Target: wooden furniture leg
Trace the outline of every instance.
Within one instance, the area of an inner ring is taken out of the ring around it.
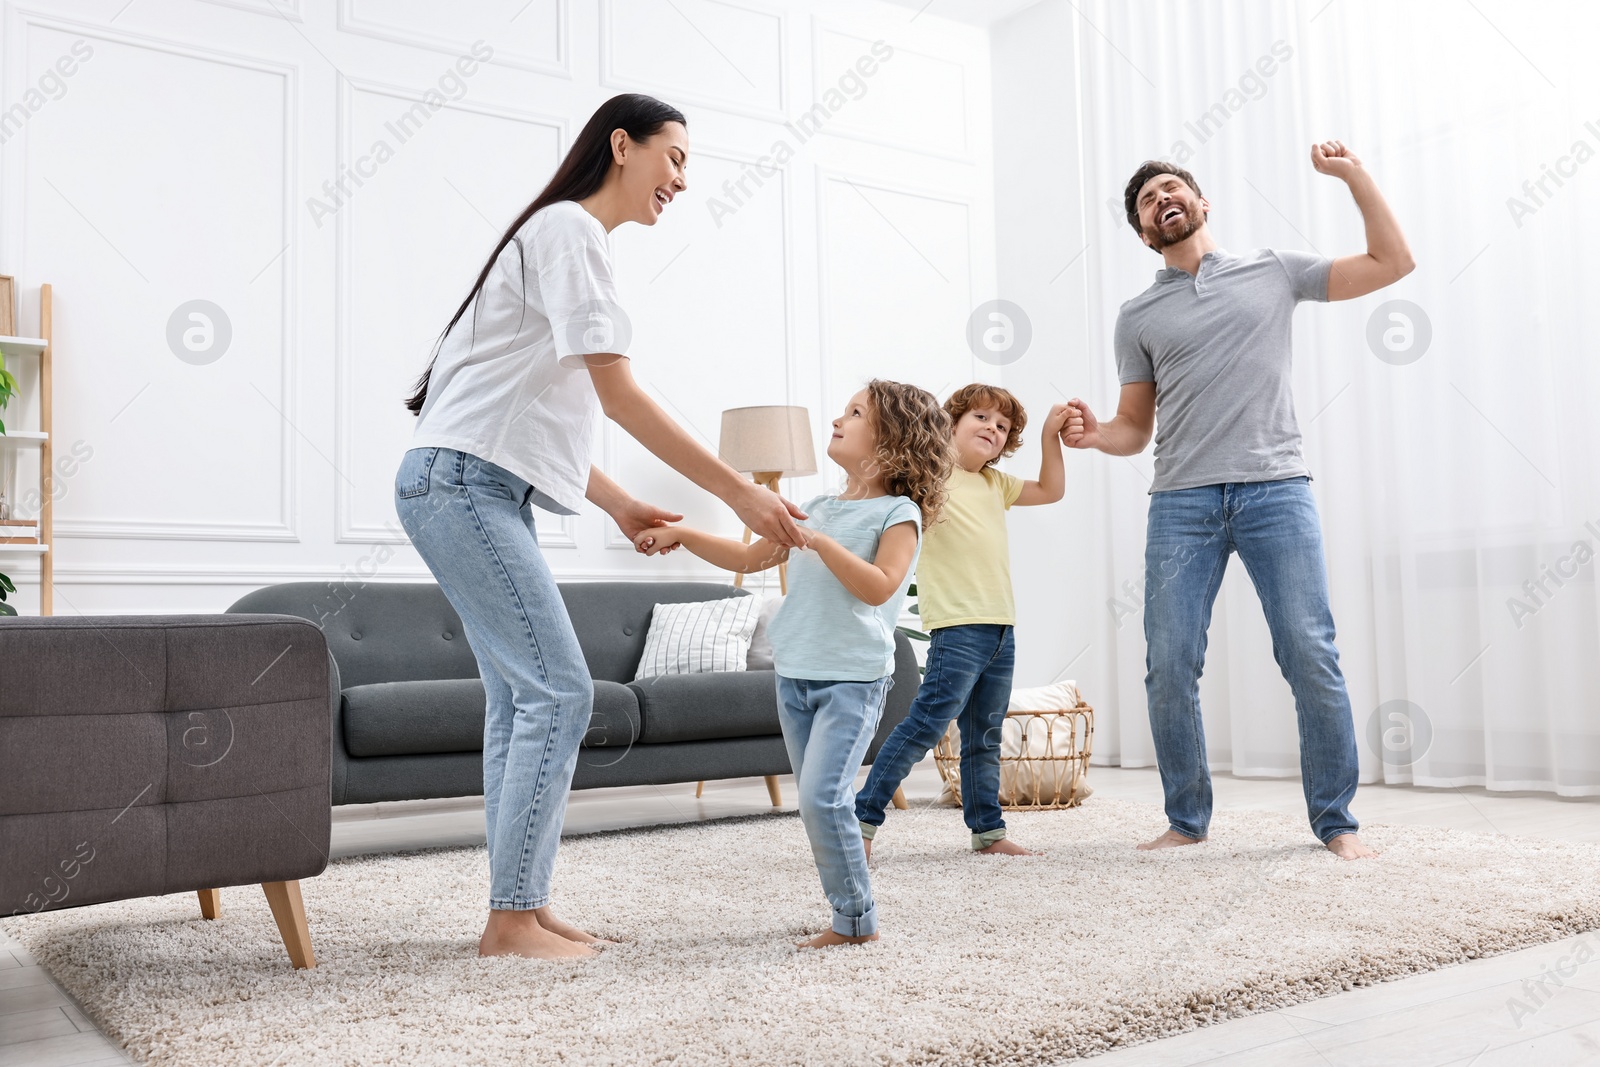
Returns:
[[[205,889],[197,891],[202,915],[206,920],[215,920],[220,917],[221,907],[220,889]]]
[[[901,810],[909,810],[909,804],[903,792],[903,788],[897,787],[893,795],[892,801],[895,808]]]
[[[777,776],[769,775],[764,778],[768,790],[772,805],[775,807],[782,807],[782,802],[780,786]]]
[[[298,880],[291,881],[262,883],[263,889],[294,968],[313,969],[316,964]]]
[[[702,781],[698,781],[695,796],[696,800],[702,797],[704,782]]]

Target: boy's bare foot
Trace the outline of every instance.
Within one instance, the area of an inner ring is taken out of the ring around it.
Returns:
[[[863,837],[863,844],[865,857],[869,862],[871,858],[872,844],[872,839]]]
[[[574,959],[595,956],[594,950],[544,928],[532,911],[491,910],[488,922],[480,939],[479,956],[495,956],[512,955],[541,959]]]
[[[1135,846],[1139,850],[1155,850],[1196,844],[1204,842],[1207,838],[1192,838],[1181,834],[1170,828],[1157,838]]]
[[[807,941],[795,944],[798,950],[813,949],[818,949],[843,945],[856,945],[880,940],[878,933],[860,937],[851,937],[838,934],[830,929],[819,935]]]
[[[551,906],[533,909],[537,923],[545,930],[574,942],[591,946],[614,945],[617,941],[597,937],[571,925],[556,917]]]
[[[1020,856],[1035,855],[1035,853],[1005,838],[1001,838],[982,849],[976,850],[979,855],[1016,855]]]
[[[1326,848],[1344,860],[1352,860],[1377,857],[1379,853],[1364,844],[1355,833],[1347,833],[1336,836],[1327,843]]]

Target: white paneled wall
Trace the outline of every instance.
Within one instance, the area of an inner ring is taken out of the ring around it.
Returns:
[[[37,329],[38,284],[56,286],[56,453],[92,453],[57,489],[57,613],[217,610],[258,585],[283,580],[426,576],[394,520],[391,479],[414,422],[400,402],[501,229],[539,190],[594,107],[617,91],[651,92],[683,109],[690,119],[690,187],[652,228],[624,226],[612,238],[638,378],[678,418],[714,448],[722,408],[759,403],[806,404],[819,434],[846,396],[874,374],[912,380],[941,392],[987,372],[962,341],[967,312],[996,288],[988,31],[875,0],[479,0],[449,4],[405,0],[68,0],[3,6],[0,272],[18,277],[22,333]],[[540,515],[540,535],[557,575],[576,579],[716,573],[688,557],[641,560],[597,511],[566,519]],[[739,526],[726,509],[609,427],[596,455],[635,494],[733,535]],[[22,611],[34,610],[37,571],[29,560],[7,556]],[[827,471],[786,487],[797,500],[826,489]],[[21,400],[5,413],[9,425],[32,426],[35,413]],[[184,348],[183,331],[198,328],[198,353]]]

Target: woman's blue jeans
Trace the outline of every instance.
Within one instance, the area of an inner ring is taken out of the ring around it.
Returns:
[[[980,849],[1005,836],[1005,824],[999,799],[1001,738],[1012,687],[1014,660],[1014,627],[1007,625],[972,623],[933,630],[924,675],[908,715],[891,732],[875,758],[868,778],[856,801],[856,816],[869,838],[883,824],[894,793],[915,763],[923,759],[944,735],[951,720],[957,721],[961,740],[960,773],[963,813],[975,849]]]
[[[872,682],[804,680],[778,676],[776,682],[780,725],[797,786],[799,809],[823,888],[833,910],[832,931],[846,937],[862,937],[877,933],[878,924],[862,840],[854,812],[854,783],[881,718],[885,698],[894,681],[889,676]]]
[[[485,689],[486,713],[483,754],[486,825],[490,870],[490,908],[502,910],[526,910],[545,906],[580,742],[589,725],[593,699],[592,682],[566,608],[536,540],[529,483],[476,456],[447,448],[425,447],[406,452],[396,478],[396,508],[403,527],[459,616],[476,658]]]
[[[1349,807],[1358,783],[1358,757],[1351,707],[1340,667],[1327,585],[1320,519],[1306,477],[1269,482],[1220,484],[1152,494],[1149,507],[1145,575],[1145,628],[1147,643],[1147,702],[1171,830],[1195,839],[1206,836],[1213,802],[1199,698],[1210,616],[1230,553],[1237,551],[1260,598],[1272,638],[1275,658],[1293,693],[1298,720],[1303,787],[1312,828],[1322,842],[1358,829]]]

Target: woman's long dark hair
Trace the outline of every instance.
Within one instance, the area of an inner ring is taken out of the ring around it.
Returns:
[[[670,121],[688,125],[682,112],[654,98],[639,94],[622,94],[605,101],[590,118],[545,188],[514,220],[494,248],[471,289],[440,336],[428,365],[417,381],[406,407],[417,416],[426,401],[429,383],[440,345],[480,294],[491,270],[506,245],[516,242],[520,258],[524,253],[517,232],[537,211],[559,201],[584,199],[600,190],[612,164],[611,133],[622,128],[633,141],[644,142]]]

